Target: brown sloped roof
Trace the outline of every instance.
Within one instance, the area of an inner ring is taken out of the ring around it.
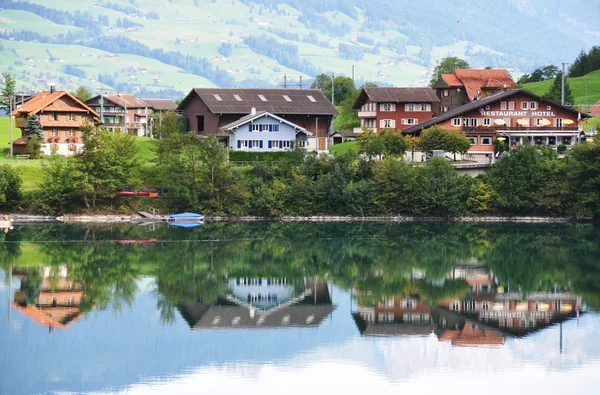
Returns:
[[[143,108],[152,107],[143,100],[139,99],[134,96],[130,94],[108,94],[103,96],[105,100],[108,100],[116,104],[121,107],[125,107],[125,104],[128,109]],[[97,95],[86,101],[89,102],[99,97],[99,95]]]
[[[260,118],[266,117],[270,117],[279,121],[280,122],[287,124],[293,127],[298,130],[302,131],[308,135],[312,135],[312,133],[307,131],[306,129],[266,111],[260,111],[253,114],[249,114],[235,121],[221,127],[220,130],[226,132],[234,128],[248,123]]]
[[[589,112],[592,116],[596,116],[600,115],[600,100],[597,102],[589,108]]]
[[[368,101],[375,102],[408,103],[428,103],[439,102],[439,98],[436,96],[434,90],[428,87],[422,88],[392,87],[393,88],[367,87],[369,88],[363,88],[354,104],[353,108],[358,109]]]
[[[99,114],[97,113],[78,98],[66,91],[57,91],[53,92],[43,91],[38,94],[13,111],[13,115],[17,116],[24,113],[28,115],[35,114],[49,106],[58,99],[66,95],[75,101],[86,110],[99,117]],[[70,111],[71,106],[66,109],[62,108],[60,109],[64,111]]]
[[[455,72],[456,77],[461,81],[465,88],[469,100],[473,100],[473,97],[477,97],[477,90],[481,91],[484,88],[511,88],[515,86],[514,82],[506,69],[456,69]]]
[[[441,77],[450,87],[459,87],[463,86],[463,83],[459,80],[455,74],[442,74]]]
[[[183,112],[195,94],[205,103],[212,113],[219,114],[249,114],[253,107],[260,111],[266,111],[272,114],[282,115],[287,114],[318,115],[338,115],[337,111],[320,90],[312,89],[305,89],[249,88],[245,89],[227,88],[194,88],[186,97],[177,109]],[[266,100],[261,100],[260,94]],[[284,96],[289,97],[288,101]]]
[[[171,100],[167,99],[140,99],[145,102],[151,107],[155,110],[160,111],[175,111],[177,108],[177,104]]]

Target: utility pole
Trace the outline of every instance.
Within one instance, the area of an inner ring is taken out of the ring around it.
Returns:
[[[14,94],[10,94],[9,97],[9,136],[10,144],[9,155],[10,159],[13,159],[13,113],[12,115],[13,110]]]
[[[286,88],[287,88],[287,77],[285,73],[284,76],[284,80],[283,87]]]
[[[332,73],[332,83],[331,88],[332,90],[331,95],[331,99],[332,105],[335,105],[335,97],[334,86],[335,88],[334,79],[334,73]]]
[[[354,65],[353,63],[352,68],[352,79],[353,83],[355,80],[355,76],[354,69],[355,71]]]
[[[100,121],[103,122],[104,122],[103,114],[104,110],[104,98],[103,98],[106,93],[104,89],[104,88],[103,84],[101,88],[99,91],[95,91],[100,94],[100,109],[101,107],[100,114]]]
[[[565,65],[569,63],[562,62],[562,73],[561,78],[562,76],[561,91],[561,105],[564,105],[565,89]]]
[[[300,76],[299,81],[299,88],[302,89],[302,76]]]

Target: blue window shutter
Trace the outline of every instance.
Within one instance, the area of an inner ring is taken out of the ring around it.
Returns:
[[[249,123],[248,127],[249,125],[249,132],[252,132],[252,123]]]
[[[269,124],[269,132],[273,132],[273,125],[271,124]]]
[[[272,148],[272,142],[270,139],[268,142],[268,148]]]
[[[262,129],[262,126],[264,125],[260,124],[259,125],[259,132],[262,132],[263,127]]]
[[[262,149],[263,147],[263,140],[260,140],[259,147],[260,148]]]
[[[280,140],[279,143],[279,148],[283,148],[283,141]]]
[[[241,147],[241,140],[238,140],[237,143],[237,148],[240,149]]]

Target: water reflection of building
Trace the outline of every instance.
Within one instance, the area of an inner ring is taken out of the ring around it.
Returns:
[[[228,279],[228,293],[213,303],[204,303],[184,304],[178,307],[181,314],[193,329],[255,328],[280,328],[292,326],[317,326],[334,311],[327,283],[304,280],[301,284],[277,278],[253,278],[241,277],[233,279]]]
[[[362,335],[392,335],[396,334],[415,335],[426,335],[432,333],[434,329],[431,318],[431,307],[427,304],[420,302],[417,296],[408,296],[401,295],[384,298],[383,300],[375,301],[366,306],[359,303],[354,319]]]
[[[416,270],[412,271],[411,280],[414,285],[414,295],[386,296],[375,301],[371,300],[370,291],[366,290],[356,293],[357,303],[353,315],[360,333],[364,335],[424,335],[435,333],[441,341],[448,341],[457,346],[503,345],[507,336],[524,336],[552,325],[577,316],[581,305],[581,299],[565,289],[557,287],[548,292],[540,291],[525,294],[503,287],[501,281],[480,262],[473,261],[464,263],[453,268],[446,278],[452,283],[463,280],[468,284],[469,291],[455,296],[449,293],[433,302],[424,302],[419,294],[419,286],[444,288],[446,280],[433,282],[427,280],[424,275],[414,276]]]
[[[84,316],[79,307],[84,296],[79,283],[69,278],[67,267],[61,266],[57,268],[46,267],[20,270],[15,268],[12,272],[12,276],[20,279],[20,289],[14,293],[14,300],[12,307],[26,316],[33,321],[45,327],[51,331],[55,328],[65,329]]]
[[[471,287],[471,291],[462,298],[448,298],[441,302],[441,306],[451,311],[472,319],[499,329],[506,333],[513,335],[524,335],[576,316],[580,303],[578,298],[573,294],[558,287],[548,292],[541,291],[525,294],[513,291],[497,284],[497,279],[482,266],[465,266],[455,268],[452,275],[454,279],[461,278],[467,281]]]

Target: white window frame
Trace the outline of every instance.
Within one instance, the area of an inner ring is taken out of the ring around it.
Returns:
[[[408,112],[415,112],[415,107],[414,103],[406,103],[405,106],[405,111]]]
[[[260,128],[260,124],[256,123],[253,123],[252,126],[252,132],[259,132]]]
[[[483,121],[483,126],[487,126],[487,127],[491,126],[491,118],[484,118]]]
[[[419,123],[417,118],[404,118],[402,119],[401,120],[401,124],[406,125],[415,125]]]
[[[478,118],[470,118],[469,125],[471,127],[477,127],[478,125]]]
[[[471,145],[474,146],[474,145],[478,145],[478,137],[476,136],[467,136],[467,140],[468,138],[471,142]]]
[[[449,90],[445,89],[444,91],[443,89],[443,95],[444,97],[448,97],[449,95]]]
[[[57,128],[53,128],[51,132],[51,136],[55,137],[59,136],[59,133]]]
[[[460,127],[461,125],[461,118],[452,118],[451,122],[451,126],[456,127]]]
[[[493,144],[493,138],[488,136],[481,136],[480,139],[480,145],[484,146],[488,145],[488,146]],[[489,143],[484,142],[488,139],[489,139]]]
[[[537,107],[537,102],[533,101],[531,102],[530,102],[529,106],[530,110],[534,111],[537,110],[538,106]]]
[[[381,103],[381,104],[380,108],[382,112],[392,112],[394,111],[394,107],[393,103]]]
[[[524,110],[528,110],[529,108],[529,102],[525,101],[524,100],[521,104],[521,109]]]
[[[514,111],[515,109],[515,102],[513,101],[509,101],[508,104],[508,110],[510,111]]]
[[[563,124],[564,119],[562,118],[555,118],[555,123],[556,127],[564,127],[564,122]]]
[[[242,148],[248,148],[249,144],[248,145],[249,140],[239,140],[241,141],[240,146]]]
[[[503,111],[507,110],[507,102],[505,101],[501,101],[500,103],[500,107],[501,111]]]
[[[74,128],[71,128],[69,131],[69,136],[71,137],[75,137],[76,133]]]
[[[424,112],[426,112],[431,111],[430,106],[430,104],[426,103],[421,103],[421,110],[419,111]]]
[[[393,128],[394,120],[392,119],[385,119],[381,120],[381,128]]]
[[[69,120],[71,121],[75,121],[75,117],[76,117],[74,113],[70,113],[69,116]]]

